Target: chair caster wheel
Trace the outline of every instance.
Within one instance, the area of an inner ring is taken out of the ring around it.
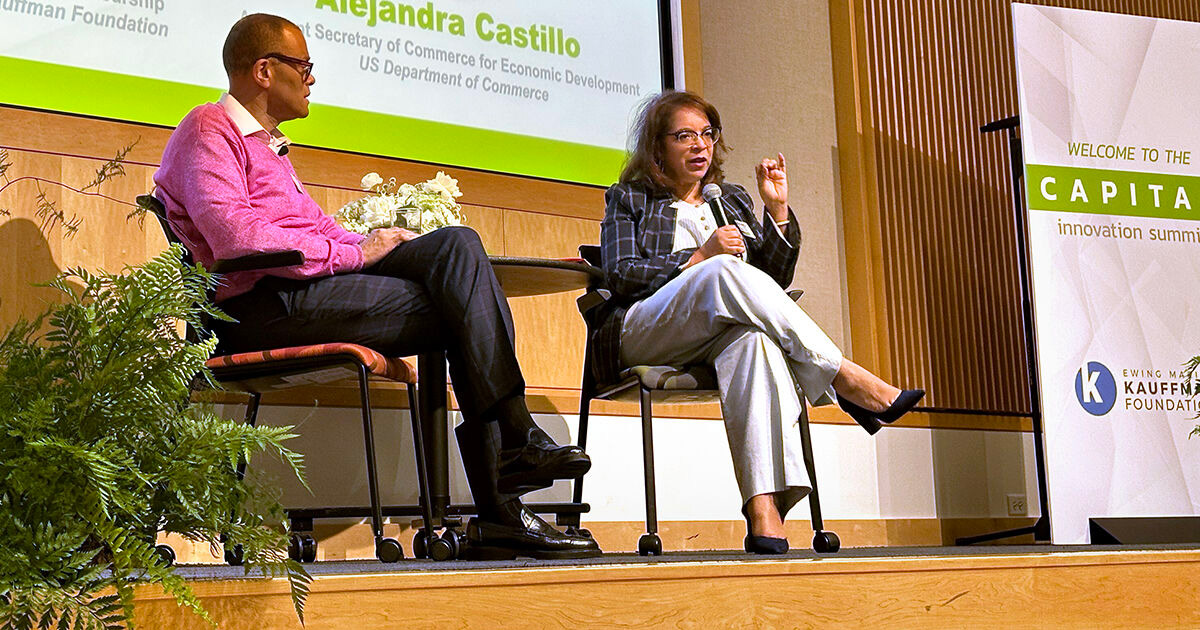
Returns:
[[[662,545],[661,538],[656,534],[648,534],[641,535],[638,541],[638,553],[642,556],[653,555],[658,556],[662,556]]]
[[[427,534],[425,529],[418,529],[413,538],[413,549],[414,557],[420,559],[424,559],[429,557],[427,541]]]
[[[840,548],[840,540],[834,531],[818,531],[814,533],[813,544],[813,550],[819,553],[836,553]]]
[[[160,544],[155,546],[154,550],[158,561],[165,566],[169,567],[174,565],[177,557],[175,552],[171,546],[164,544]]]
[[[568,526],[564,532],[571,536],[576,536],[590,539],[593,538],[592,534],[589,529],[573,526]]]
[[[317,541],[310,535],[293,533],[289,538],[288,556],[293,560],[304,563],[310,563],[316,561]]]
[[[245,559],[243,545],[237,544],[231,547],[227,545],[224,551],[224,559],[227,564],[231,566],[243,566]]]
[[[460,547],[458,539],[452,531],[448,530],[441,538],[433,538],[429,543],[429,557],[433,560],[439,562],[455,559],[459,555]]]
[[[301,561],[305,563],[310,563],[315,562],[317,555],[317,541],[310,535],[304,535],[302,538],[302,556]]]
[[[291,560],[298,562],[302,562],[302,545],[299,534],[293,533],[289,535],[288,555]]]
[[[376,555],[379,560],[384,563],[393,563],[398,561],[403,558],[403,551],[399,542],[391,538],[380,538],[376,544]]]
[[[465,533],[451,527],[444,530],[442,534],[442,539],[450,541],[455,551],[453,559],[461,558],[466,549],[468,544],[467,538]]]

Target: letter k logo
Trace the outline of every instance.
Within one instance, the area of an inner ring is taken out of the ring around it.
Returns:
[[[1082,408],[1090,414],[1096,416],[1106,415],[1113,407],[1117,399],[1117,386],[1111,372],[1104,364],[1094,361],[1088,361],[1075,373],[1074,392]]]
[[[1097,385],[1101,372],[1097,371],[1090,371],[1086,365],[1080,369],[1082,389],[1082,403],[1104,403]]]

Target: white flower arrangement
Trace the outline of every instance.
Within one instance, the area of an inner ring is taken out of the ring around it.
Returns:
[[[439,171],[434,178],[418,184],[398,184],[393,177],[385,182],[376,172],[367,173],[361,180],[362,189],[373,194],[347,204],[337,211],[335,219],[344,229],[364,235],[375,229],[390,227],[401,227],[419,233],[425,233],[441,227],[462,224],[461,208],[455,199],[461,196],[457,180],[443,172]]]

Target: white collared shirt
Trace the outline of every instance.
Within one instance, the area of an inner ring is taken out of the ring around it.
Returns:
[[[283,149],[292,142],[277,128],[268,132],[257,119],[234,97],[226,91],[221,96],[218,103],[238,128],[243,137],[254,135],[261,132],[268,138],[268,146],[277,154],[282,154]]]

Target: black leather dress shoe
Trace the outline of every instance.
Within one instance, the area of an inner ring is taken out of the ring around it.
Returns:
[[[786,554],[789,549],[787,538],[779,538],[763,536],[757,536],[748,534],[744,541],[745,552],[750,553],[768,555],[775,555]]]
[[[550,486],[556,479],[573,479],[581,476],[589,470],[591,465],[590,457],[579,447],[574,445],[559,446],[539,429],[530,429],[525,446],[519,448],[501,450],[498,485],[500,493],[521,494]]]
[[[466,558],[476,560],[496,560],[513,559],[519,556],[541,559],[573,559],[595,557],[602,553],[596,541],[590,537],[572,536],[556,530],[526,507],[522,506],[518,514],[520,523],[501,523],[485,521],[478,517],[473,518],[468,522]]]

